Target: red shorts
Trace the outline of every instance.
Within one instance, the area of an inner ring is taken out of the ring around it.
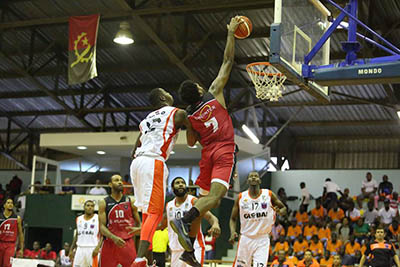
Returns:
[[[209,191],[212,182],[217,182],[223,184],[228,190],[230,180],[233,176],[236,162],[236,145],[233,143],[217,143],[206,146],[202,150],[202,155],[201,159],[199,163],[200,170],[200,174],[196,182],[199,187],[204,190]]]
[[[102,246],[100,253],[100,262],[99,267],[114,267],[119,265],[119,264],[123,267],[130,267],[136,257],[136,251],[133,239],[124,240],[126,243],[124,247],[122,248],[117,247],[113,241],[109,239],[105,239]]]
[[[14,256],[15,248],[15,242],[0,242],[0,266],[5,267],[11,267],[10,259]]]

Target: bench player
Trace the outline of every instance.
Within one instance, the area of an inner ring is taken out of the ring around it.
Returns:
[[[84,204],[84,214],[77,217],[76,220],[76,232],[69,252],[70,258],[73,263],[73,267],[98,267],[98,256],[100,248],[102,243],[102,239],[100,234],[98,214],[95,214],[94,211],[95,203],[91,200],[87,200]],[[75,247],[77,247],[76,251],[74,252]]]
[[[172,106],[174,101],[173,97],[162,88],[155,88],[150,93],[150,103],[154,106],[156,110],[150,113],[139,125],[140,131],[139,137],[132,152],[133,160],[131,164],[130,170],[132,182],[136,199],[135,205],[143,212],[143,220],[137,257],[132,267],[139,266],[147,266],[145,256],[151,244],[155,230],[162,219],[164,210],[166,180],[168,176],[168,170],[165,163],[175,143],[179,131],[183,126],[187,127],[187,138],[192,141],[193,133],[185,111]]]
[[[202,216],[211,209],[217,207],[229,188],[229,183],[234,171],[236,146],[234,142],[234,130],[232,122],[227,110],[224,98],[223,90],[229,78],[234,61],[235,45],[235,40],[234,33],[240,22],[240,17],[238,16],[231,19],[230,23],[227,27],[228,33],[223,62],[218,74],[216,78],[211,85],[208,92],[197,83],[193,81],[186,81],[181,84],[179,90],[179,94],[182,101],[188,104],[188,116],[193,128],[198,134],[197,140],[188,139],[188,145],[193,146],[198,139],[203,147],[202,152],[202,156],[199,164],[200,170],[200,174],[195,183],[200,186],[200,194],[205,197],[199,199],[191,210],[180,220],[173,220],[171,223],[173,230],[178,234],[180,243],[184,247],[186,251],[193,251],[192,245],[200,226]]]
[[[113,266],[130,267],[136,256],[136,251],[134,243],[133,236],[140,231],[140,227],[141,223],[137,208],[134,204],[134,200],[128,197],[123,195],[123,178],[119,175],[112,175],[109,185],[111,188],[111,194],[104,199],[99,201],[99,217],[101,234],[105,237],[100,253],[100,267],[109,267]]]
[[[237,219],[240,215],[240,237],[236,256],[233,267],[267,267],[270,242],[269,236],[273,225],[275,222],[275,209],[283,216],[286,212],[286,208],[283,203],[279,200],[273,192],[267,189],[260,189],[261,180],[257,172],[250,172],[247,179],[249,186],[249,190],[240,193],[234,204],[231,215],[230,222],[230,227],[231,235],[229,240],[232,244],[238,236],[236,231]]]

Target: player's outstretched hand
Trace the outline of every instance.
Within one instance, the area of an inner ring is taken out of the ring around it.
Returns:
[[[213,225],[208,231],[209,234],[216,238],[218,238],[220,236],[221,232],[221,230],[218,224],[217,225]]]
[[[140,233],[141,229],[141,227],[126,227],[126,231],[127,230],[129,234],[133,234],[136,235]]]
[[[238,233],[237,232],[233,232],[230,237],[229,242],[232,244],[234,244],[236,240],[238,237]]]
[[[241,20],[240,16],[236,16],[232,18],[230,22],[227,26],[228,32],[233,33],[235,32],[241,22],[242,18]]]
[[[124,247],[126,243],[125,242],[123,239],[117,236],[113,236],[112,239],[112,240],[117,246],[121,248]]]

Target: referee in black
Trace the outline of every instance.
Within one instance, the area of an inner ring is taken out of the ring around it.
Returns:
[[[363,267],[366,259],[366,256],[371,255],[371,260],[368,266],[375,267],[392,267],[393,259],[397,267],[400,267],[399,259],[395,251],[395,248],[393,244],[388,242],[384,239],[385,235],[385,229],[379,226],[376,230],[375,238],[376,238],[374,242],[369,243],[365,252],[360,261],[359,267]]]

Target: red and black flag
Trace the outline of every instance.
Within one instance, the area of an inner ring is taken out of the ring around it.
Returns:
[[[83,16],[73,16],[69,18],[69,49],[68,72],[68,83],[71,85],[85,82],[97,76],[96,61],[96,51],[97,35],[100,15],[96,14],[95,15]]]

